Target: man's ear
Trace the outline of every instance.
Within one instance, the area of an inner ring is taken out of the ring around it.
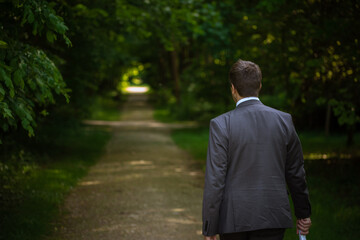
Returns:
[[[231,82],[231,90],[234,95],[236,92],[236,90],[233,84]]]

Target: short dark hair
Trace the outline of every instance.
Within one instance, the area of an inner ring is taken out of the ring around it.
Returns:
[[[233,64],[230,70],[229,75],[229,80],[234,86],[237,91],[241,97],[245,97],[258,96],[261,86],[262,73],[258,65],[252,62],[239,59],[238,61]]]

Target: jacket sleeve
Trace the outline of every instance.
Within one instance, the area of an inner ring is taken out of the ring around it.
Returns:
[[[310,217],[311,213],[311,207],[309,199],[309,195],[306,181],[305,176],[303,154],[300,141],[294,127],[292,120],[290,115],[288,138],[287,147],[287,155],[285,167],[285,171],[286,180],[294,205],[295,212],[295,216],[299,219]]]
[[[218,234],[219,214],[220,205],[222,201],[224,187],[227,169],[227,162],[228,140],[225,128],[218,123],[214,118],[210,123],[209,139],[208,146],[207,158],[205,176],[205,184],[203,198],[203,235],[208,236],[212,236]]]

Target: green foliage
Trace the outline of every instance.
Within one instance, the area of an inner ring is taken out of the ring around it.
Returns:
[[[63,18],[57,15],[57,14],[53,8],[57,4],[53,3],[55,2],[49,3],[43,0],[27,0],[20,3],[14,3],[15,7],[19,8],[23,11],[23,15],[21,25],[28,24],[32,25],[32,34],[36,36],[37,35],[42,35],[43,32],[46,32],[46,37],[49,42],[52,43],[57,39],[57,34],[61,35],[65,41],[67,45],[71,46],[71,42],[65,34],[68,29],[64,22]]]
[[[360,121],[360,117],[356,114],[355,109],[355,104],[343,101],[338,101],[333,99],[329,101],[332,106],[333,106],[334,112],[338,119],[340,125],[344,125],[353,126]]]
[[[360,194],[358,186],[360,181],[356,176],[360,166],[357,160],[309,160],[305,162],[305,168],[307,175],[307,179],[312,207],[312,225],[308,238],[317,239],[356,239],[360,237],[359,228],[356,222],[360,220],[360,213],[359,198]],[[286,232],[284,239],[294,239],[294,230]],[[329,229],[334,229],[330,233]]]
[[[263,88],[260,97],[265,96],[264,101],[282,110],[290,112],[301,127],[319,128],[324,126],[328,104],[332,106],[330,118],[336,120],[347,128],[356,129],[359,116],[360,103],[356,93],[360,91],[360,70],[358,62],[360,57],[358,22],[356,11],[360,8],[359,4],[348,1],[331,2],[319,0],[313,1],[295,1],[291,2],[267,0],[255,1],[229,1],[218,2],[198,1],[159,1],[151,4],[128,4],[123,0],[118,7],[118,15],[125,14],[126,20],[122,20],[129,33],[137,39],[134,52],[147,67],[144,78],[152,87],[157,98],[164,92],[170,92],[165,103],[171,114],[181,119],[208,119],[229,109],[232,105],[227,78],[228,71],[232,63],[240,58],[258,63],[263,71]],[[339,125],[332,121],[331,128],[338,129]],[[342,102],[341,106],[333,101]],[[140,48],[145,50],[139,53]]]
[[[121,79],[121,74],[125,72],[127,67],[133,63],[128,57],[126,44],[123,40],[122,31],[122,27],[119,27],[119,18],[115,14],[116,8],[115,1],[110,0],[102,1],[99,0],[95,1],[63,1],[60,9],[65,17],[66,23],[69,28],[68,36],[71,40],[74,47],[63,51],[55,51],[63,61],[61,68],[61,72],[68,86],[72,90],[71,97],[71,105],[61,108],[61,111],[56,110],[59,114],[79,119],[88,118],[91,113],[92,100],[98,97],[106,97],[109,93],[115,91],[119,101],[121,98],[121,93],[117,88],[118,84]]]
[[[113,98],[107,97],[101,97],[103,98],[97,97],[94,101],[91,107],[91,113],[89,119],[96,120],[116,121],[120,120],[121,114],[121,109],[120,111],[122,101],[121,100],[117,100]]]
[[[37,239],[42,238],[54,231],[54,222],[59,215],[59,207],[63,202],[64,198],[68,193],[85,174],[90,166],[93,165],[101,154],[105,145],[111,136],[108,132],[101,129],[77,128],[67,126],[55,126],[51,129],[45,130],[54,134],[49,140],[45,138],[38,142],[31,148],[31,152],[22,150],[17,154],[13,153],[10,160],[7,156],[1,155],[2,161],[0,164],[0,239],[10,239],[14,240],[19,239]]]
[[[59,34],[64,38],[67,44],[71,44],[66,35],[67,28],[62,18],[58,16],[50,4],[45,1],[40,1],[30,0],[22,2],[13,1],[0,3],[2,5],[6,5],[6,11],[2,12],[0,16],[1,21],[0,28],[4,30],[0,34],[1,43],[0,62],[0,124],[2,131],[7,132],[11,127],[15,128],[20,124],[27,131],[29,136],[33,136],[36,123],[36,118],[40,116],[48,104],[55,103],[54,93],[62,95],[69,101],[68,91],[69,92],[59,70],[43,50],[29,44],[29,36],[25,25],[31,26],[33,36],[40,35],[46,30],[48,42],[53,42]]]
[[[209,135],[209,129],[205,127],[201,128],[195,129],[186,129],[176,130],[172,132],[172,137],[175,143],[185,150],[192,154],[197,161],[201,163],[201,166],[204,171],[205,169],[205,164],[207,152],[208,139]]]
[[[168,51],[172,51],[178,48],[182,45],[189,45],[192,38],[198,39],[207,34],[216,35],[221,38],[223,30],[220,19],[220,14],[215,10],[216,5],[212,3],[206,3],[206,1],[184,1],[178,0],[172,1],[168,0],[152,2],[148,1],[136,1],[130,5],[127,0],[119,0],[117,3],[117,16],[121,18],[121,22],[125,25],[127,31],[143,39],[151,39],[159,42],[161,47]]]

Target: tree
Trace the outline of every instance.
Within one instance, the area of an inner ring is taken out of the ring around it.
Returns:
[[[37,118],[42,115],[47,116],[46,105],[55,103],[54,94],[59,94],[64,96],[69,102],[68,89],[58,69],[55,64],[42,49],[36,46],[37,41],[43,41],[44,36],[49,43],[53,43],[60,36],[69,47],[72,44],[66,35],[68,29],[61,17],[57,15],[52,5],[46,1],[38,0],[28,0],[20,3],[19,1],[5,1],[0,3],[2,11],[0,17],[1,21],[0,26],[1,30],[0,35],[0,113],[1,115],[0,124],[3,131],[8,131],[10,127],[16,128],[19,122],[27,132],[29,136],[33,136]]]

